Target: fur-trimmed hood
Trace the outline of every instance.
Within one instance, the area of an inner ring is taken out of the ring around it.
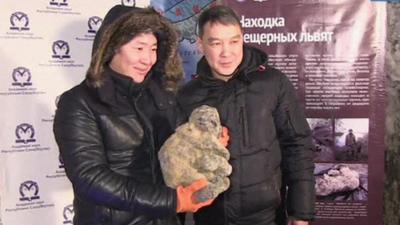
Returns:
[[[149,32],[153,33],[156,37],[158,42],[157,47],[157,61],[151,71],[152,77],[162,81],[166,90],[175,91],[182,78],[183,72],[181,61],[178,51],[178,34],[176,29],[171,23],[152,8],[139,8],[120,5],[116,5],[107,13],[98,32],[97,33],[93,43],[91,63],[86,75],[88,85],[94,87],[100,87],[103,85],[105,73],[104,72],[105,68],[109,63],[114,55],[115,51],[140,33]]]

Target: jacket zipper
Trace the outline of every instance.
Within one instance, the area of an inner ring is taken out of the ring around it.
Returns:
[[[146,141],[146,138],[149,138],[150,146],[151,150],[150,155],[150,162],[152,174],[152,180],[155,185],[157,182],[156,173],[155,148],[154,143],[153,132],[151,123],[139,108],[137,104],[139,98],[141,97],[142,93],[139,93],[138,97],[134,100],[134,106],[137,113],[146,128],[147,132],[145,133],[144,140],[142,141]],[[145,134],[148,133],[147,135]]]
[[[240,109],[240,121],[242,129],[242,136],[243,146],[247,146],[248,142],[248,130],[247,123],[246,119],[244,106],[241,106]]]

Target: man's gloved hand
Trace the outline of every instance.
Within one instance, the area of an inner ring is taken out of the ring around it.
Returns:
[[[219,139],[221,143],[224,147],[227,147],[228,143],[230,138],[228,128],[224,126],[222,128],[222,133],[220,138]]]
[[[204,178],[194,181],[193,183],[186,187],[180,186],[177,187],[177,212],[195,212],[202,207],[206,206],[211,204],[214,199],[209,200],[204,202],[197,202],[195,199],[195,193],[201,189],[207,186],[207,180]]]

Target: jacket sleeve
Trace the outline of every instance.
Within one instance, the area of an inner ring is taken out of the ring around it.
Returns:
[[[113,172],[109,167],[106,157],[101,132],[96,122],[96,118],[87,103],[78,93],[69,91],[61,96],[56,113],[54,123],[54,134],[66,169],[66,173],[74,188],[75,196],[91,203],[120,210],[129,211],[139,215],[146,215],[155,218],[161,218],[175,215],[176,207],[176,191],[163,185],[158,186],[149,184],[139,183],[129,177]]]
[[[315,179],[313,174],[314,168],[314,149],[311,137],[311,132],[307,122],[303,111],[298,102],[295,90],[288,78],[281,73],[280,80],[279,91],[277,108],[274,113],[274,118],[280,144],[282,151],[282,168],[284,185],[287,185],[287,198],[285,203],[288,216],[293,219],[310,220],[314,219],[315,197]]]

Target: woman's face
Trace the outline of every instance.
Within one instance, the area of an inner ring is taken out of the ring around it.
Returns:
[[[156,63],[157,57],[157,40],[153,33],[143,33],[138,35],[117,50],[112,59],[110,65],[111,68],[117,72],[125,75],[130,77],[137,83],[141,83],[145,78],[152,67]]]

